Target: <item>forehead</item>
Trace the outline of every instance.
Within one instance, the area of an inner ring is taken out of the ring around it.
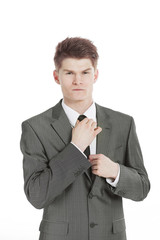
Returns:
[[[76,70],[74,71],[80,70],[84,70],[89,68],[93,68],[93,66],[91,60],[87,58],[78,59],[74,58],[67,58],[63,60],[61,65],[61,69]]]

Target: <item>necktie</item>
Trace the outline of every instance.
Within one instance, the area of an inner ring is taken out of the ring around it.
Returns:
[[[90,152],[90,147],[89,146],[85,149],[84,153],[87,157],[88,158],[89,158]],[[81,121],[85,118],[87,117],[84,115],[80,115],[78,118],[79,121]],[[87,170],[92,180],[92,171],[91,167]]]

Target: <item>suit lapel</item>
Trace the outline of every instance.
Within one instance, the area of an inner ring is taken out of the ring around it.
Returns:
[[[96,109],[97,125],[101,127],[102,129],[101,134],[100,132],[97,136],[96,142],[97,142],[96,150],[96,154],[104,154],[106,156],[108,155],[109,145],[110,136],[111,130],[111,124],[109,116],[104,110],[104,108],[97,104],[96,105]],[[96,189],[97,189],[101,181],[100,177],[96,175],[94,175],[94,181],[92,186],[93,192],[95,188]]]
[[[64,147],[64,143],[66,146],[71,140],[72,132],[72,128],[68,119],[61,105],[61,101],[62,101],[61,99],[60,102],[54,107],[52,112],[53,122],[51,124],[52,127],[57,134],[60,138],[62,141],[62,147]]]
[[[96,104],[97,124],[97,125],[101,127],[102,129],[101,134],[100,132],[97,136],[97,141],[96,152],[97,154],[101,153],[105,155],[109,154],[108,153],[109,139],[110,139],[111,125],[109,117],[100,105]]]

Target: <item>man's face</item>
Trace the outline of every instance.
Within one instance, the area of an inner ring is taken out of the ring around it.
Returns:
[[[98,77],[98,70],[94,68],[90,59],[86,58],[81,59],[71,58],[67,58],[62,61],[62,64],[59,70],[59,71],[54,70],[54,77],[56,82],[61,85],[61,87],[65,103],[70,102],[68,103],[73,103],[79,101],[91,101],[92,99],[93,84],[95,83]]]

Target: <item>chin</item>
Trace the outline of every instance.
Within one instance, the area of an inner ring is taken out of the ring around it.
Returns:
[[[73,98],[70,100],[75,101],[81,101],[85,100],[85,97],[77,97],[79,96]]]
[[[72,100],[82,100],[86,99],[86,96],[78,94],[76,94],[70,98],[74,99]]]

